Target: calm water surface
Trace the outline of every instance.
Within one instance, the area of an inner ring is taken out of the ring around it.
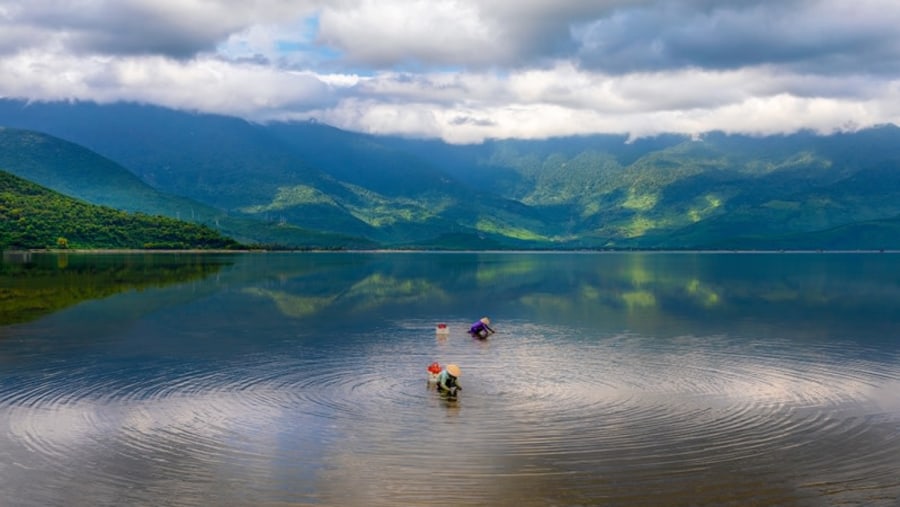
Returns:
[[[0,506],[160,505],[501,506],[896,505],[900,489],[900,254],[769,254],[296,253],[290,254],[4,256],[0,275]],[[443,399],[426,383],[426,366],[433,361],[461,365],[464,390],[456,402]],[[481,315],[490,315],[498,333],[485,341],[471,339],[464,330]],[[449,336],[434,333],[438,322],[448,323]]]

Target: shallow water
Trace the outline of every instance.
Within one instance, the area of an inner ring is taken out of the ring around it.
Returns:
[[[2,287],[16,289],[16,298],[66,294],[65,304],[47,303],[44,313],[0,327],[0,490],[6,506],[89,505],[455,505],[894,505],[900,492],[900,256],[893,254],[758,254],[311,253],[184,256],[78,256],[4,260]],[[430,362],[460,364],[464,389],[457,401],[442,399],[425,381]],[[499,332],[485,341],[469,338],[464,329],[485,313]],[[448,336],[435,334],[437,322],[448,323]]]

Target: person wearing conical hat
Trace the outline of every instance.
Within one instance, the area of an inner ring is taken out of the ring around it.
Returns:
[[[490,326],[490,319],[487,317],[482,317],[480,320],[475,322],[470,328],[469,333],[474,337],[484,339],[495,332]]]
[[[438,376],[437,381],[437,390],[443,393],[447,393],[454,397],[462,388],[457,381],[461,373],[460,367],[455,364],[448,364],[441,372]]]

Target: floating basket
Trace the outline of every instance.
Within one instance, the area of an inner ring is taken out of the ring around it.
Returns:
[[[434,362],[429,365],[427,369],[428,373],[428,380],[433,383],[437,382],[437,380],[442,368],[438,362]]]

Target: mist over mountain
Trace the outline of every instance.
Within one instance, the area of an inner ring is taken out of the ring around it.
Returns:
[[[240,241],[276,242],[288,246],[323,244],[348,247],[473,248],[603,248],[900,249],[900,130],[893,124],[852,133],[825,136],[803,133],[782,136],[754,137],[709,133],[698,139],[669,135],[628,141],[627,136],[601,135],[531,141],[495,140],[473,145],[452,145],[433,140],[375,136],[348,132],[315,122],[255,124],[231,117],[189,113],[135,104],[37,103],[3,100],[1,104],[0,168],[84,200],[127,209],[157,210],[225,229],[224,220],[239,220],[244,226],[227,225]],[[36,141],[38,132],[57,137],[69,146],[54,157]],[[100,168],[115,166],[114,176],[103,176]]]

